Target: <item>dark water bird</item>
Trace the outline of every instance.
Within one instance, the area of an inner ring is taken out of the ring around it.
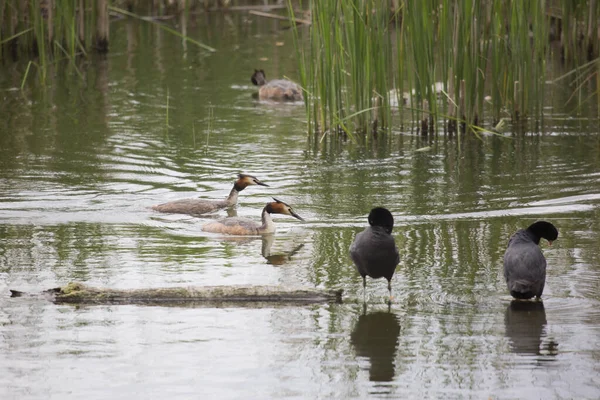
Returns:
[[[350,342],[354,348],[357,356],[368,358],[370,362],[369,373],[369,381],[388,382],[393,380],[395,373],[395,361],[401,327],[395,314],[388,312],[379,311],[360,315],[358,320],[351,333]]]
[[[508,247],[504,255],[504,274],[509,291],[512,296],[517,299],[530,299],[534,297],[540,298],[544,289],[546,274],[546,260],[539,247],[539,243],[541,238],[547,239],[550,244],[558,238],[558,231],[554,225],[545,221],[538,221],[529,226],[527,229],[522,229],[513,234],[509,240]]]
[[[259,87],[258,95],[260,100],[291,101],[302,101],[303,99],[302,89],[295,83],[291,81],[283,79],[279,79],[270,81],[266,81],[266,75],[264,70],[256,70],[256,68],[251,78],[253,84]]]
[[[516,353],[539,355],[542,342],[545,332],[545,328],[547,324],[546,315],[543,302],[539,301],[534,302],[530,301],[529,302],[513,300],[507,308],[505,312],[505,332],[506,336],[510,341],[512,351]]]
[[[302,221],[305,220],[295,213],[291,206],[279,200],[274,198],[275,202],[270,202],[266,204],[262,211],[261,218],[261,224],[250,219],[241,217],[231,217],[208,223],[202,227],[202,231],[235,235],[258,235],[275,233],[276,228],[270,214],[280,214],[292,216]]]
[[[188,214],[196,216],[226,208],[237,204],[239,192],[251,185],[269,186],[252,175],[244,174],[240,173],[231,190],[227,198],[223,200],[210,200],[193,198],[177,200],[158,205],[152,207],[153,210],[165,213],[177,213]]]
[[[394,240],[391,234],[394,222],[392,214],[386,209],[381,207],[377,207],[372,209],[368,217],[369,227],[357,234],[350,248],[350,255],[359,273],[363,279],[363,288],[366,288],[366,275],[374,279],[385,277],[388,282],[388,288],[391,298],[391,281],[396,267],[399,263],[399,253]]]

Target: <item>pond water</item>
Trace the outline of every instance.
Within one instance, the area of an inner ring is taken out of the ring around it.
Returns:
[[[232,399],[392,398],[495,399],[600,399],[600,141],[595,97],[581,110],[568,102],[573,87],[555,87],[547,100],[547,117],[538,127],[511,127],[506,138],[424,138],[397,123],[390,135],[366,147],[307,139],[304,106],[266,104],[255,101],[249,79],[253,68],[265,68],[268,77],[297,77],[291,35],[276,22],[236,13],[199,18],[187,32],[219,50],[211,55],[155,28],[124,20],[112,22],[111,53],[79,66],[83,78],[64,65],[54,71],[46,88],[33,82],[18,90],[26,64],[4,64],[0,79],[0,399],[84,398],[89,399],[175,398]],[[198,285],[266,284],[344,289],[344,303],[294,306],[239,305],[194,307],[56,305],[35,297],[11,298],[9,289],[35,292],[76,280],[100,287],[129,288]],[[271,238],[229,238],[200,231],[204,223],[226,215],[226,210],[203,218],[155,213],[151,205],[187,197],[225,199],[238,172],[252,173],[271,187],[250,186],[231,213],[259,220],[262,207],[273,195],[291,204],[306,221],[275,216],[278,232]],[[549,267],[543,302],[511,303],[500,268],[509,235],[540,218],[556,224],[561,236],[551,247],[541,242]],[[368,280],[366,294],[347,252],[355,234],[366,226],[368,211],[375,206],[389,207],[396,220],[394,236],[402,258],[392,282],[394,300],[388,309],[386,280]]]

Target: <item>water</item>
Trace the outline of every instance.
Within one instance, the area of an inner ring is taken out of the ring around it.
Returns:
[[[570,87],[560,87],[548,101],[548,115],[538,134],[528,127],[513,127],[509,139],[486,135],[482,140],[424,139],[398,124],[389,138],[365,147],[308,140],[303,106],[262,104],[252,100],[249,78],[254,68],[265,68],[269,77],[292,76],[296,70],[290,32],[280,30],[278,23],[235,13],[198,20],[189,31],[220,51],[209,55],[151,27],[114,21],[110,56],[80,65],[84,79],[61,67],[47,89],[31,82],[22,93],[17,90],[24,65],[3,65],[0,89],[0,399],[90,398],[201,398],[214,399],[289,398],[595,399],[600,397],[600,145],[593,105],[575,113],[568,102]],[[344,303],[303,306],[256,306],[244,304],[219,307],[81,306],[55,305],[38,298],[10,298],[8,288],[35,292],[75,280],[99,287],[130,288],[195,285],[270,284],[344,289]],[[226,238],[200,231],[203,224],[227,212],[201,218],[152,212],[151,205],[184,197],[226,198],[237,172],[253,173],[271,187],[248,187],[232,213],[256,219],[272,195],[290,203],[307,222],[276,216],[278,232],[273,238]],[[510,233],[540,218],[554,222],[561,234],[552,247],[541,243],[549,265],[543,303],[512,305],[501,274],[502,256]],[[394,234],[402,258],[393,281],[394,302],[388,311],[386,282],[369,280],[363,305],[362,279],[354,270],[347,251],[353,238],[366,224],[366,215],[376,204],[388,207],[397,219]]]

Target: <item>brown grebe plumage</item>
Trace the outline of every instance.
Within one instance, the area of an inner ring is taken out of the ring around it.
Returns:
[[[255,235],[270,234],[275,232],[275,225],[270,214],[280,214],[289,215],[303,221],[303,218],[296,214],[288,204],[274,198],[275,202],[270,202],[266,204],[262,211],[261,218],[261,224],[255,221],[247,218],[239,217],[231,217],[208,223],[201,228],[207,232],[235,235]]]
[[[229,207],[237,204],[239,192],[243,190],[248,186],[252,185],[269,186],[251,175],[243,174],[238,174],[238,178],[235,182],[227,198],[223,200],[210,200],[193,198],[177,200],[158,205],[152,207],[153,210],[165,213],[181,213],[196,216],[204,214]]]

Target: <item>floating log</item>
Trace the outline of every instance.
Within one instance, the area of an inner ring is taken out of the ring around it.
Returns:
[[[116,289],[92,287],[78,282],[71,282],[65,286],[44,291],[41,295],[51,301],[58,304],[68,303],[77,304],[144,304],[163,305],[186,303],[219,303],[242,302],[282,303],[308,303],[341,302],[342,290],[328,290],[287,288],[279,286],[200,286],[134,289]],[[12,297],[17,297],[25,295],[22,291],[11,290]]]

